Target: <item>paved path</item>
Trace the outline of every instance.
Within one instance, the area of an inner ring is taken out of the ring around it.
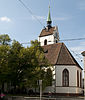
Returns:
[[[85,97],[57,97],[55,98],[44,98],[41,100],[85,100]],[[28,97],[18,96],[14,96],[12,97],[8,97],[8,100],[40,100],[40,98],[38,97]]]

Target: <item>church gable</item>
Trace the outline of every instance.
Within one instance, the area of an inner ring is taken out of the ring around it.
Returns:
[[[57,63],[55,64],[60,65],[75,65],[82,69],[78,63],[75,59],[67,48],[63,42],[61,48],[61,49],[59,53],[58,60],[57,58]]]
[[[75,65],[82,69],[75,59],[72,55],[67,48],[64,43],[55,43],[57,44],[45,45],[47,46],[42,46],[44,50],[45,56],[51,64],[56,65]]]
[[[62,46],[58,56],[57,63],[55,64],[63,65],[67,65],[65,64],[70,65],[76,65],[76,63],[73,58],[71,54],[68,50],[66,46],[65,47],[64,43],[62,43]]]

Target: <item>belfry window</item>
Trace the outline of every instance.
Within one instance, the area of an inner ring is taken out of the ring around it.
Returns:
[[[47,45],[47,39],[44,40],[44,45]]]
[[[64,69],[62,73],[62,85],[66,87],[69,86],[69,71],[66,69]]]

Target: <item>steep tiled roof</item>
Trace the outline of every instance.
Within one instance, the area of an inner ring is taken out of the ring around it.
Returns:
[[[52,35],[55,28],[56,27],[51,27],[49,30],[46,28],[42,30],[39,37],[50,35]]]
[[[64,43],[58,43],[54,44],[42,46],[44,50],[45,56],[51,64],[56,65],[76,65],[80,68],[82,69],[75,59],[72,55],[67,48]]]

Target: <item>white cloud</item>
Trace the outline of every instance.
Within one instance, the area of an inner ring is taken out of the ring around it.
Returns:
[[[11,19],[5,16],[4,17],[0,17],[0,21],[5,22],[11,22]]]

